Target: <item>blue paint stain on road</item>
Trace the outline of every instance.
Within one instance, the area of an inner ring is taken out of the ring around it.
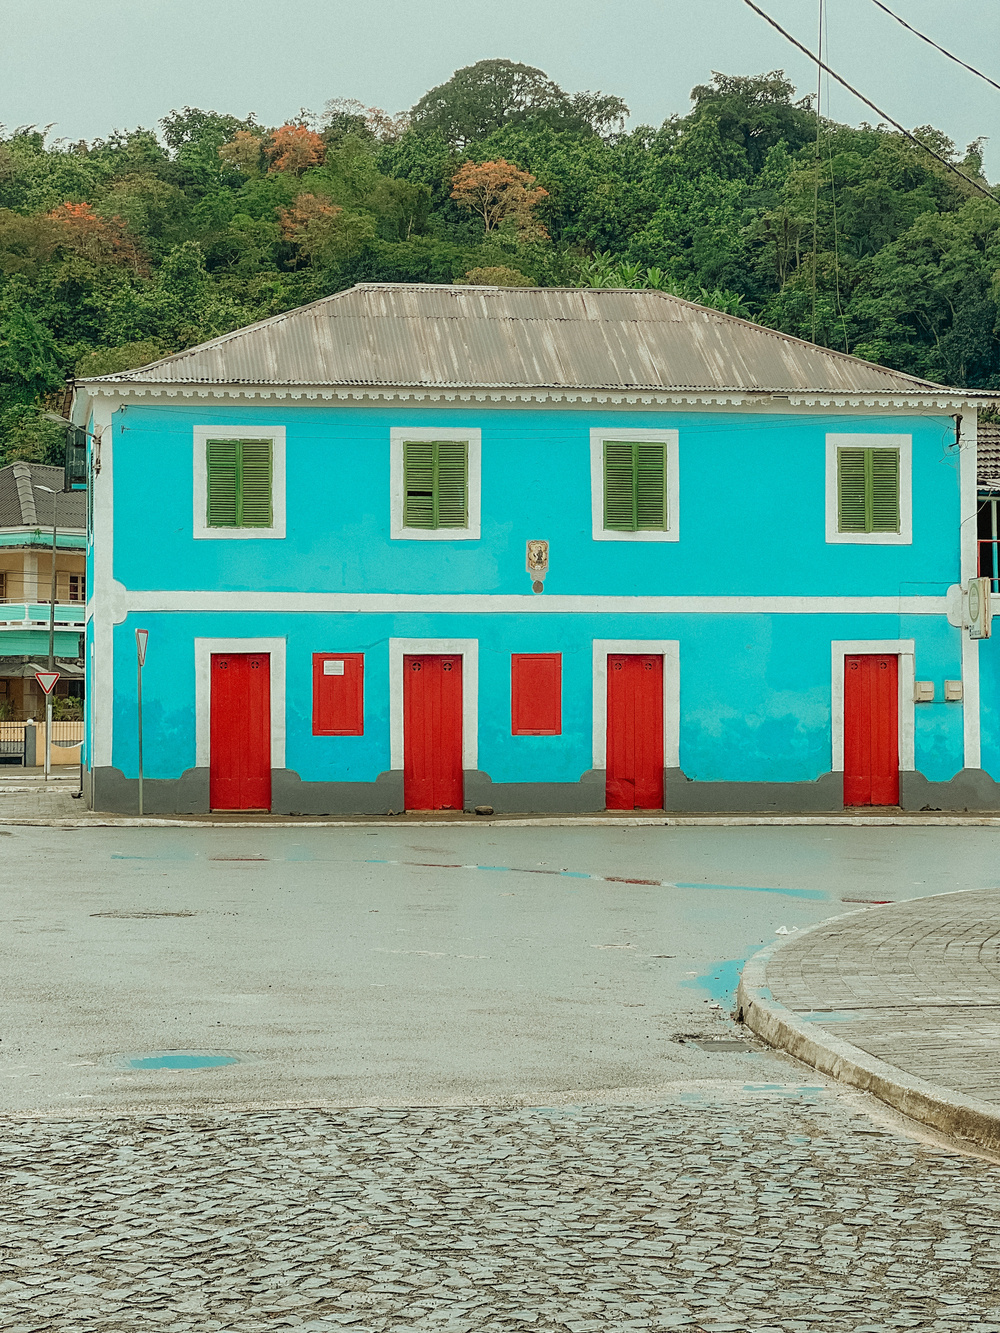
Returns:
[[[722,884],[698,883],[683,883],[677,882],[675,887],[682,889],[695,889],[725,891],[736,891],[752,893],[766,893],[811,900],[826,900],[830,896],[824,890],[818,890],[756,886],[742,886]]]
[[[680,982],[683,987],[707,989],[712,999],[729,1008],[733,1003],[741,971],[745,963],[745,959],[723,960],[713,965],[705,974]]]
[[[133,1057],[127,1060],[127,1067],[138,1070],[182,1070],[220,1067],[240,1063],[239,1058],[235,1056],[192,1053],[173,1052],[163,1054]]]

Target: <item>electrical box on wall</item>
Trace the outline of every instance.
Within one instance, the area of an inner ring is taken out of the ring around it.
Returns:
[[[944,696],[946,701],[961,701],[963,698],[963,682],[960,680],[945,680],[944,685]]]
[[[359,736],[364,734],[363,674],[364,670],[364,655],[359,653],[319,653],[313,655],[313,735]]]
[[[933,702],[935,693],[934,683],[931,681],[914,681],[914,702],[918,703],[927,702]]]
[[[969,631],[971,639],[985,639],[991,637],[991,588],[992,580],[988,577],[971,578],[968,583],[967,606]]]

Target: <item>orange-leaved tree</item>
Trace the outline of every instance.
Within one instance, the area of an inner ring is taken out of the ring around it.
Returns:
[[[96,262],[127,265],[139,272],[144,268],[143,257],[135,240],[121,217],[116,215],[108,217],[96,213],[90,203],[75,203],[67,201],[49,212],[47,216],[59,225],[63,244],[68,248]]]
[[[264,140],[261,134],[246,130],[238,130],[232,139],[218,147],[219,158],[230,166],[248,176],[256,176],[260,174],[264,150]]]
[[[537,178],[503,159],[484,163],[466,162],[452,178],[453,189],[450,196],[462,207],[482,218],[488,234],[506,221],[511,220],[523,237],[547,239],[547,231],[533,213],[536,207],[549,193],[541,187],[531,188]]]
[[[283,236],[296,245],[298,254],[311,262],[324,265],[334,263],[360,248],[375,237],[375,220],[366,214],[347,212],[324,196],[303,193],[298,195],[291,207],[278,210]]]
[[[300,123],[287,123],[271,133],[268,149],[270,160],[270,171],[284,172],[299,175],[309,168],[322,163],[325,155],[325,145],[320,135]]]

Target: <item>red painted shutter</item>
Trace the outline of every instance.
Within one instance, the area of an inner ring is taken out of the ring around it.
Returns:
[[[845,657],[844,720],[844,803],[848,806],[896,806],[899,801],[898,731],[898,659],[895,655],[865,654]]]
[[[548,654],[511,654],[511,730],[513,735],[561,735],[561,653]]]
[[[269,810],[271,803],[271,743],[269,654],[212,654],[211,661],[210,733],[210,803],[212,810],[243,809]]]
[[[361,736],[364,732],[363,683],[364,653],[318,653],[313,655],[313,735]]]
[[[462,657],[441,655],[404,656],[403,675],[404,774],[404,803],[407,810],[462,809],[464,801],[462,754]]]

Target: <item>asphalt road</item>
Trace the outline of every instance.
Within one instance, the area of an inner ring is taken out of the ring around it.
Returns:
[[[700,1080],[786,1082],[790,1063],[759,1049],[706,1051],[677,1036],[734,1036],[726,1016],[739,962],[766,941],[869,900],[883,901],[994,883],[1000,831],[978,828],[415,828],[401,825],[374,829],[67,829],[14,827],[0,832],[0,1111],[56,1112],[246,1106],[614,1101]],[[176,1061],[176,1052],[204,1053],[239,1062],[206,1069],[130,1068],[129,1059]]]
[[[130,1333],[160,1326],[174,1333],[322,1333],[342,1328],[351,1333],[729,1333],[1000,1333],[1000,1167],[932,1140],[874,1103],[759,1047],[702,1050],[677,1034],[737,1035],[725,1012],[739,961],[767,940],[860,904],[993,883],[999,831],[962,828],[555,829],[413,828],[404,824],[371,830],[0,829],[0,1324],[6,1333]],[[196,1053],[236,1062],[198,1070],[128,1068],[128,1057],[172,1063]]]

